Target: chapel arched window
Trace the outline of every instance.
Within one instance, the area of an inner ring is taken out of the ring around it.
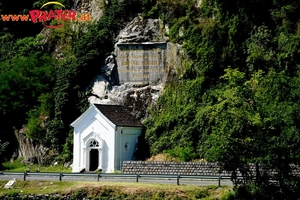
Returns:
[[[93,140],[91,141],[89,146],[92,147],[99,147],[99,142],[97,140]]]

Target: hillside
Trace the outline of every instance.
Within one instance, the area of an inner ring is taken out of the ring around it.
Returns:
[[[170,42],[183,46],[180,56],[180,64],[172,67],[169,71],[167,81],[156,103],[146,108],[150,116],[143,122],[146,126],[146,142],[151,156],[164,152],[185,161],[204,158],[209,161],[218,162],[227,170],[234,171],[242,168],[251,183],[252,178],[247,169],[247,163],[256,163],[257,170],[261,172],[255,183],[259,186],[269,186],[269,170],[276,170],[275,178],[281,190],[281,194],[294,193],[299,182],[289,175],[290,163],[299,164],[300,159],[299,154],[300,139],[299,130],[300,108],[299,103],[300,91],[299,87],[300,7],[299,2],[295,0],[234,1],[230,3],[222,0],[144,0],[122,1],[113,0],[99,3],[103,13],[97,22],[75,29],[69,23],[59,29],[53,29],[47,34],[35,35],[43,29],[38,25],[26,32],[26,25],[8,24],[1,21],[0,44],[0,116],[2,127],[1,140],[11,142],[3,154],[9,158],[13,153],[15,148],[14,133],[20,132],[33,139],[33,143],[42,143],[49,155],[60,155],[58,159],[62,161],[71,160],[72,131],[68,125],[84,111],[88,103],[86,90],[97,72],[99,65],[114,49],[116,34],[121,30],[139,13],[145,19],[158,19],[162,21],[164,34]],[[15,7],[14,1],[0,2],[0,13],[21,13],[44,4],[43,0],[33,3],[23,1]],[[65,0],[60,2],[71,7],[75,2]]]

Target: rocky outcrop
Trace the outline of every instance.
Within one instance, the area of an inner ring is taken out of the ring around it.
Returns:
[[[130,22],[127,25],[119,34],[116,39],[117,44],[118,43],[133,43],[152,42],[167,42],[168,38],[164,36],[163,30],[164,26],[162,21],[158,19],[144,19],[140,16],[139,16],[137,17],[136,17]]]
[[[95,96],[91,96],[88,100],[92,103],[106,104],[119,105],[123,105],[130,109],[137,118],[142,121],[150,116],[149,109],[150,105],[155,104],[158,98],[159,94],[163,89],[163,84],[151,85],[150,84],[146,85],[142,85],[131,83],[126,83],[119,86],[113,86],[111,90],[104,92],[100,89],[98,93],[95,87],[94,92],[99,94],[103,93],[101,97],[106,96],[103,98],[98,98]],[[102,85],[106,84],[108,82],[102,81]]]
[[[114,55],[110,55],[105,59],[104,64],[101,68],[101,72],[102,74],[106,79],[109,83],[109,84],[113,86],[115,85],[119,85],[119,79],[117,71],[117,64]]]
[[[35,142],[34,141],[34,140],[27,138],[25,134],[24,133],[24,128],[20,130],[15,130],[15,136],[18,142],[18,148],[16,154],[13,156],[16,158],[18,157],[23,159],[24,164],[31,164],[29,163],[36,164],[40,164],[44,162],[47,156],[47,148],[43,147],[42,145]]]
[[[103,6],[105,3],[105,1],[103,0],[75,0],[72,9],[75,10],[81,14],[85,14],[89,13],[91,16],[92,23],[93,22],[95,22],[99,20],[103,14],[104,10],[103,11]]]
[[[159,94],[163,89],[163,84],[149,85],[151,84],[143,85],[131,83],[127,83],[117,86],[113,86],[111,87],[109,82],[102,76],[98,75],[94,81],[90,92],[89,103],[105,104],[118,105],[123,105],[130,109],[137,118],[142,121],[148,117],[150,113],[148,108],[152,105],[155,104],[158,98]]]
[[[132,82],[129,80],[118,85],[118,68],[116,59],[120,59],[115,50],[115,56],[112,55],[108,57],[101,67],[101,74],[96,75],[90,86],[87,90],[87,94],[89,95],[89,102],[92,103],[105,104],[124,105],[129,108],[138,119],[142,121],[150,116],[149,109],[150,105],[155,105],[159,95],[163,90],[167,78],[161,79],[159,81],[149,82]],[[143,20],[141,16],[138,16],[131,21],[119,34],[116,38],[116,42],[115,49],[117,50],[119,44],[131,44],[135,45],[144,44],[166,43],[166,53],[164,56],[165,60],[162,62],[165,68],[158,73],[164,73],[163,77],[167,77],[170,72],[179,64],[181,46],[179,45],[168,42],[168,38],[164,36],[164,26],[160,19],[149,19]],[[135,54],[136,57],[142,55],[141,59],[147,57],[149,60],[149,52],[145,53]],[[141,74],[140,68],[144,66],[136,66],[137,71]],[[147,74],[151,70],[149,66],[147,66]],[[141,51],[141,49],[132,50],[132,54],[136,51]],[[134,73],[136,72],[128,70],[128,73]],[[145,63],[143,60],[139,61],[141,63]],[[129,60],[125,62],[131,62]],[[146,63],[149,63],[148,59]],[[152,62],[154,61],[152,57]]]

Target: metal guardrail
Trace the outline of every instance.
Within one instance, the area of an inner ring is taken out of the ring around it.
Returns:
[[[0,172],[0,177],[1,175],[12,176],[23,176],[23,180],[26,181],[26,178],[32,176],[43,176],[43,177],[47,176],[58,177],[59,181],[63,181],[63,177],[74,177],[78,176],[85,177],[96,177],[98,182],[102,178],[135,178],[136,182],[139,182],[140,177],[141,178],[150,178],[169,179],[176,179],[176,182],[178,186],[180,183],[180,179],[188,179],[209,180],[218,180],[218,187],[221,187],[221,180],[231,180],[231,176],[208,176],[200,175],[202,176],[190,175],[180,175],[158,174],[124,174],[102,173],[98,174],[88,173],[63,173],[41,172]]]

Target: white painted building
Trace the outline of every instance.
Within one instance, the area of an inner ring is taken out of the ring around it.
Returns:
[[[74,129],[73,159],[72,172],[79,172],[83,170],[87,171],[95,171],[100,168],[105,173],[113,172],[117,170],[121,170],[123,161],[134,160],[134,153],[136,149],[138,138],[141,134],[143,129],[143,125],[123,106],[111,105],[91,104],[89,108],[78,118],[70,125],[75,128]]]

